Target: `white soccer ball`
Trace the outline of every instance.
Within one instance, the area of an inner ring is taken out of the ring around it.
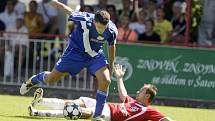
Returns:
[[[80,118],[82,114],[81,109],[79,105],[73,102],[71,102],[67,103],[64,107],[63,112],[64,117],[68,119],[76,120]]]

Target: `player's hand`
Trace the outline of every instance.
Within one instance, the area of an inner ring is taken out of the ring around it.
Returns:
[[[114,67],[114,73],[117,79],[123,78],[123,77],[125,73],[126,69],[123,68],[122,65],[116,64]]]

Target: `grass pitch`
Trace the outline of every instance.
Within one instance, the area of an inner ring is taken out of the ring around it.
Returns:
[[[0,121],[66,121],[66,119],[62,118],[51,118],[34,117],[30,117],[28,114],[27,108],[30,103],[32,99],[32,97],[16,96],[4,95],[0,95]],[[215,110],[204,109],[184,108],[176,107],[158,106],[154,106],[161,112],[177,121],[215,121]],[[79,121],[91,121],[89,120],[76,120]]]

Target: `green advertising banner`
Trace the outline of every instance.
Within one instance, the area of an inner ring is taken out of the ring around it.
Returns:
[[[181,99],[189,99],[202,100],[215,101],[215,49],[193,48],[173,47],[169,46],[153,45],[140,45],[134,44],[130,45],[124,44],[117,44],[117,52],[116,63],[122,64],[127,70],[125,76],[125,85],[129,95],[135,95],[137,90],[138,90],[146,83],[151,83],[156,85],[159,89],[158,96],[163,97]],[[110,93],[117,93],[117,87],[116,82],[114,77],[111,79],[113,80],[110,89]]]

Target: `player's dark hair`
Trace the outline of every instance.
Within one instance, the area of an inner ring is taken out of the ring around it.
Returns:
[[[158,90],[156,86],[151,84],[146,84],[143,86],[146,86],[146,94],[150,94],[149,102],[153,102],[152,101],[156,95]]]
[[[95,19],[94,17],[95,22],[101,23],[103,25],[107,25],[110,19],[110,14],[105,10],[98,10],[95,14]]]

